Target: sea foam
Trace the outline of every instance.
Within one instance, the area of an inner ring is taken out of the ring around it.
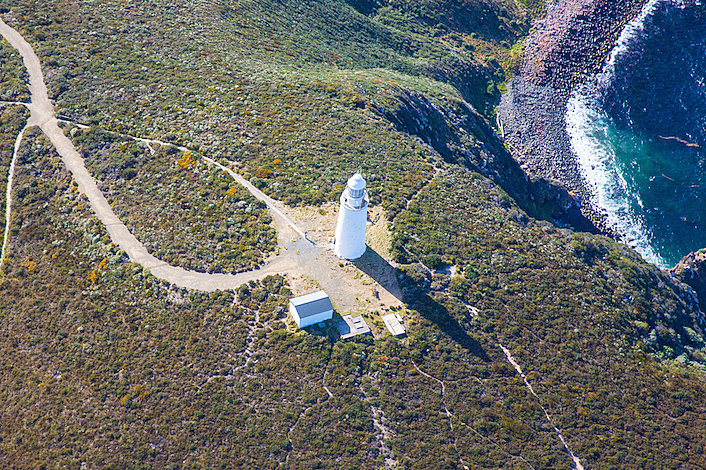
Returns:
[[[580,91],[573,94],[567,105],[566,121],[572,147],[578,159],[579,170],[593,198],[590,202],[595,207],[605,212],[607,224],[622,236],[623,240],[638,251],[645,259],[659,266],[666,267],[666,262],[654,249],[651,244],[652,236],[639,212],[643,205],[638,195],[632,193],[616,163],[615,152],[608,137],[610,122],[608,117],[595,106],[591,104],[591,99]]]
[[[590,203],[600,211],[604,211],[608,225],[623,237],[623,240],[635,249],[648,261],[662,267],[667,267],[667,263],[651,245],[652,236],[641,214],[643,205],[638,194],[631,191],[628,184],[616,163],[615,151],[609,139],[610,119],[595,102],[599,88],[609,85],[615,75],[616,64],[622,55],[628,52],[632,41],[643,32],[645,20],[655,11],[661,0],[650,0],[643,8],[639,15],[624,28],[602,70],[597,75],[593,85],[587,85],[574,92],[568,102],[565,119],[572,147],[576,156],[580,173],[593,197]]]

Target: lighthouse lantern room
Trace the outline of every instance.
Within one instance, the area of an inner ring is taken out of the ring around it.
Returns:
[[[365,241],[367,220],[368,198],[366,190],[366,183],[359,170],[349,179],[340,199],[340,206],[334,241],[334,253],[340,257],[351,260],[361,257],[366,249]]]

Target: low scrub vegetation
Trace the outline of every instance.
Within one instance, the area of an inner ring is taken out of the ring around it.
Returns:
[[[231,161],[262,190],[290,204],[313,205],[337,198],[348,175],[362,165],[373,203],[383,205],[391,222],[392,250],[405,300],[408,337],[337,341],[324,330],[296,331],[285,310],[291,292],[285,276],[270,277],[234,291],[205,294],[167,286],[124,258],[95,218],[46,140],[31,131],[21,154],[8,262],[0,282],[3,379],[0,383],[0,464],[6,467],[47,465],[115,467],[224,466],[259,468],[436,468],[567,468],[572,464],[554,429],[555,425],[587,468],[696,468],[706,466],[706,383],[704,379],[704,319],[691,290],[640,259],[633,251],[604,237],[568,231],[532,217],[540,213],[551,219],[558,204],[557,192],[537,190],[508,156],[484,119],[497,96],[493,85],[504,76],[500,54],[481,61],[484,44],[512,57],[511,45],[524,29],[517,4],[502,1],[316,2],[60,2],[62,8],[26,1],[0,2],[39,51],[59,111],[72,119],[110,131],[157,138],[190,147],[190,154],[146,146],[98,129],[70,131],[115,208],[142,239],[172,261],[206,270],[248,267],[244,252],[230,264],[219,265],[197,246],[222,247],[241,236],[230,232],[229,214],[243,215],[247,247],[265,255],[274,236],[262,209],[221,174],[200,164],[200,155]],[[487,29],[457,23],[447,12],[472,13],[481,7]],[[532,395],[499,346],[511,351],[539,398]],[[170,229],[186,247],[198,258],[173,251]],[[184,231],[195,221],[203,226],[198,234]],[[149,226],[159,219],[170,231]]]
[[[386,457],[404,468],[454,468],[470,464],[488,469],[530,464],[536,468],[561,468],[571,464],[551,425],[558,426],[581,461],[625,468],[631,454],[640,456],[634,467],[672,467],[702,463],[704,384],[697,368],[653,361],[629,331],[675,310],[668,295],[639,316],[618,289],[616,298],[600,282],[624,283],[626,296],[640,294],[633,286],[654,282],[649,271],[639,267],[634,280],[622,270],[639,262],[625,249],[606,241],[607,257],[589,264],[569,251],[570,234],[543,223],[508,222],[501,214],[518,209],[493,200],[498,193],[487,180],[452,170],[441,174],[412,202],[410,210],[457,195],[454,185],[464,182],[488,197],[475,202],[491,214],[487,220],[497,241],[508,245],[469,256],[460,276],[416,272],[411,259],[404,268],[403,284],[411,310],[407,311],[408,340],[364,338],[353,342],[333,342],[324,330],[296,331],[285,310],[290,293],[285,276],[269,277],[232,291],[206,294],[170,287],[129,261],[114,245],[45,139],[33,130],[28,136],[17,173],[17,207],[8,259],[0,285],[0,325],[5,359],[0,394],[5,423],[0,430],[0,460],[5,466],[56,463],[63,465],[134,466],[206,465],[266,468],[307,466],[368,468],[383,465]],[[541,399],[533,398],[498,346],[509,347]],[[441,230],[424,225],[413,235],[434,242]],[[513,244],[515,234],[523,235],[532,245]],[[548,409],[555,422],[547,422],[540,404]],[[453,262],[452,254],[437,251],[445,262]],[[418,245],[420,256],[429,250]]]
[[[83,153],[87,166],[97,179],[102,190],[116,213],[152,254],[168,263],[197,271],[233,273],[257,267],[276,245],[276,233],[271,224],[272,219],[265,205],[252,196],[226,173],[216,167],[207,165],[196,152],[179,150],[175,147],[166,147],[155,144],[148,147],[143,143],[95,129],[83,130],[73,127],[71,131],[74,141]]]
[[[0,37],[0,101],[11,101],[24,102],[29,101],[29,94],[27,85],[28,79],[28,74],[25,68],[20,55],[5,39]]]
[[[24,107],[16,105],[0,105],[0,142],[0,247],[2,246],[5,227],[6,199],[7,187],[11,162],[17,137],[24,126],[29,116],[29,112]]]

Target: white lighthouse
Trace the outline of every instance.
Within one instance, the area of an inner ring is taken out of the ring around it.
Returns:
[[[340,199],[340,207],[334,241],[334,253],[340,257],[351,260],[361,257],[366,250],[365,246],[368,199],[365,189],[366,183],[359,170],[349,179]]]

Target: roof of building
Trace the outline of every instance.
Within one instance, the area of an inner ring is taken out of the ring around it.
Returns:
[[[370,329],[365,322],[362,316],[360,315],[354,317],[350,315],[345,315],[335,324],[343,340],[359,335],[372,333]]]
[[[402,318],[398,314],[394,313],[390,313],[381,317],[385,325],[392,335],[397,336],[401,336],[407,333],[404,327]]]
[[[360,172],[356,172],[347,182],[347,186],[352,189],[356,189],[358,190],[366,188],[366,182],[362,176]]]
[[[295,307],[300,318],[303,318],[315,315],[329,310],[333,310],[332,304],[328,295],[322,290],[320,291],[308,294],[290,299],[290,303]]]

